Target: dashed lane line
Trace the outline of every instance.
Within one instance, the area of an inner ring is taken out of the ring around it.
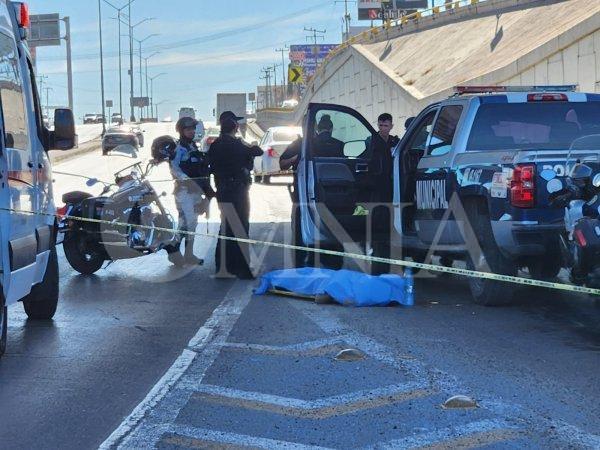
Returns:
[[[314,400],[304,400],[255,392],[244,391],[212,385],[203,384],[192,387],[194,398],[205,401],[210,401],[231,407],[243,408],[308,419],[325,419],[353,413],[359,411],[381,407],[431,395],[433,391],[427,388],[427,384],[420,382],[411,382],[384,387],[360,391]]]

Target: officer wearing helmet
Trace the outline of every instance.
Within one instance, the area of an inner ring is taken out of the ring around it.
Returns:
[[[199,151],[194,140],[198,121],[190,117],[183,117],[176,123],[176,130],[179,135],[179,140],[170,164],[170,169],[175,182],[175,189],[174,194],[179,216],[179,231],[195,232],[198,222],[198,214],[208,214],[210,199],[216,195],[210,184],[210,175],[208,162],[205,154]],[[169,254],[169,260],[176,265],[200,265],[204,262],[193,254],[194,235],[185,234],[180,237],[185,240],[185,244],[183,258],[180,252],[173,252]]]

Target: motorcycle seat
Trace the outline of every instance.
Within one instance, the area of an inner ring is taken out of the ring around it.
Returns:
[[[68,204],[77,204],[88,198],[92,197],[92,194],[86,192],[80,191],[72,191],[74,192],[65,193],[62,197],[62,199],[63,203]]]

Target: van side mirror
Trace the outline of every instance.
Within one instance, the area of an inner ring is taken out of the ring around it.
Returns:
[[[56,109],[54,113],[54,129],[51,133],[50,138],[50,148],[58,150],[68,150],[74,148],[77,143],[77,138],[75,130],[75,124],[73,112],[69,109]]]

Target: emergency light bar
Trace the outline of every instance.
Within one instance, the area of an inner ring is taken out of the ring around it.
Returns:
[[[573,92],[577,90],[578,85],[550,85],[546,86],[457,86],[453,89],[457,95],[470,94],[495,93],[518,92]]]

